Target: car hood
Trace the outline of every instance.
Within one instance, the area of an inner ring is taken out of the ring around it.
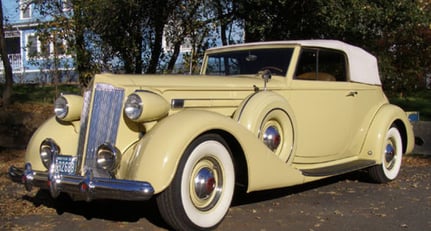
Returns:
[[[104,83],[111,84],[115,86],[125,88],[132,91],[139,90],[147,90],[156,92],[160,94],[171,91],[221,91],[225,90],[230,91],[234,90],[245,91],[251,91],[264,88],[264,80],[257,75],[243,76],[217,76],[195,75],[133,75],[101,74],[95,76],[93,83]],[[275,90],[285,85],[286,79],[283,77],[274,77],[268,84],[268,88]]]

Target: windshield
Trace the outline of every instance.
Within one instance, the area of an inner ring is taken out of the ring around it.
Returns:
[[[285,76],[293,53],[293,48],[255,49],[247,50],[231,51],[227,52],[210,54],[208,55],[207,66],[205,74],[210,75],[242,75],[257,74],[259,71],[269,69],[273,74]]]

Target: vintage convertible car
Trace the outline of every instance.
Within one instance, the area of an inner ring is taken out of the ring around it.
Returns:
[[[378,182],[387,182],[395,179],[399,173],[403,154],[410,153],[414,145],[413,131],[404,111],[398,107],[389,103],[382,90],[376,58],[360,48],[338,41],[318,40],[252,43],[209,49],[204,58],[200,76],[112,75],[108,74],[97,75],[82,96],[63,94],[55,101],[55,115],[41,126],[34,134],[27,147],[24,168],[10,167],[9,174],[12,180],[23,183],[28,191],[34,186],[49,191],[54,198],[63,192],[76,200],[110,199],[123,200],[145,200],[155,197],[162,217],[175,230],[210,229],[216,227],[227,213],[236,187],[244,187],[247,192],[292,186],[360,169],[367,170],[371,178]]]

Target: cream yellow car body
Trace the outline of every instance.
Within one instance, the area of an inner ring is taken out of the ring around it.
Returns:
[[[403,146],[402,153],[411,153],[414,145],[413,131],[404,111],[389,103],[382,90],[375,66],[370,65],[371,81],[362,76],[355,65],[364,51],[336,41],[293,41],[249,44],[212,49],[207,52],[203,62],[201,74],[196,76],[173,75],[166,76],[97,74],[87,92],[94,92],[97,86],[115,87],[125,92],[121,104],[125,103],[128,95],[141,92],[143,96],[160,97],[156,101],[162,106],[144,122],[130,120],[123,111],[119,117],[115,146],[121,154],[121,161],[112,178],[118,180],[148,182],[154,190],[154,194],[162,193],[170,187],[180,169],[183,157],[191,143],[204,134],[218,134],[228,145],[235,164],[235,173],[245,186],[247,192],[291,186],[351,171],[385,164],[385,148],[397,145],[387,142],[387,132],[394,126],[398,128]],[[244,51],[266,49],[292,49],[292,56],[283,75],[272,75],[270,80],[261,71],[251,75],[239,75],[225,76],[207,75],[210,56],[228,51]],[[61,154],[74,156],[84,150],[81,158],[85,159],[85,150],[78,147],[80,136],[89,137],[91,130],[81,131],[83,122],[72,117],[64,119],[52,117],[37,130],[28,144],[25,160],[34,171],[48,171],[41,161],[40,146],[45,139],[50,138],[60,147]],[[356,72],[348,74],[346,81],[312,81],[295,78],[303,47],[317,48],[319,44],[331,51],[340,46],[339,51],[349,53],[349,49],[356,50],[347,62],[350,66],[347,70]],[[276,130],[282,143],[272,146],[262,141],[265,130]],[[81,112],[80,100],[74,99],[70,109],[76,114]],[[82,175],[89,170],[81,163],[79,171]],[[145,107],[158,107],[147,102],[143,110],[152,110]],[[94,100],[94,93],[89,99],[91,109]],[[79,192],[73,191],[70,195],[79,198]],[[375,60],[371,58],[364,62],[374,64]],[[91,119],[94,112],[90,110],[87,117]],[[202,229],[207,224],[195,224]],[[220,221],[208,226],[212,227]]]

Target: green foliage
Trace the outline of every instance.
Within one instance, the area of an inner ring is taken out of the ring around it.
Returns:
[[[12,101],[15,103],[47,103],[52,104],[57,97],[59,93],[81,94],[81,90],[80,86],[75,84],[73,85],[68,85],[64,84],[56,86],[54,85],[25,84],[24,84],[14,84],[13,89]],[[0,87],[0,93],[3,89],[2,85]]]
[[[390,97],[390,102],[399,106],[405,110],[406,111],[418,111],[420,114],[420,119],[423,120],[427,121],[431,121],[431,90],[422,90],[424,91],[419,91],[411,94],[411,96],[407,97]]]
[[[338,39],[364,48],[378,57],[381,74],[385,90],[392,94],[408,95],[418,89],[423,89],[426,74],[431,72],[431,12],[431,1],[380,0],[382,1],[366,0],[320,0],[298,1],[277,0],[271,1],[255,0],[253,1],[236,1],[239,6],[238,16],[245,20],[246,41],[301,39]]]
[[[196,67],[202,57],[204,49],[214,45],[213,40],[218,40],[225,44],[233,43],[232,38],[228,36],[234,25],[241,25],[244,29],[246,42],[259,41],[301,39],[338,39],[364,48],[378,57],[383,87],[389,94],[406,95],[424,87],[425,76],[431,72],[431,1],[383,0],[379,1],[369,0],[308,0],[271,0],[235,1],[227,0],[207,1],[165,0],[159,1],[145,0],[141,1],[131,0],[66,0],[72,10],[66,12],[58,0],[34,0],[29,2],[36,5],[42,14],[53,18],[53,22],[46,23],[45,31],[49,34],[55,33],[70,42],[70,54],[74,55],[82,86],[96,73],[102,71],[115,71],[119,69],[127,73],[139,73],[172,72],[181,45],[189,43],[190,52],[185,60]],[[166,50],[162,50],[163,34],[167,42]],[[186,63],[183,69],[189,70],[190,64]]]

